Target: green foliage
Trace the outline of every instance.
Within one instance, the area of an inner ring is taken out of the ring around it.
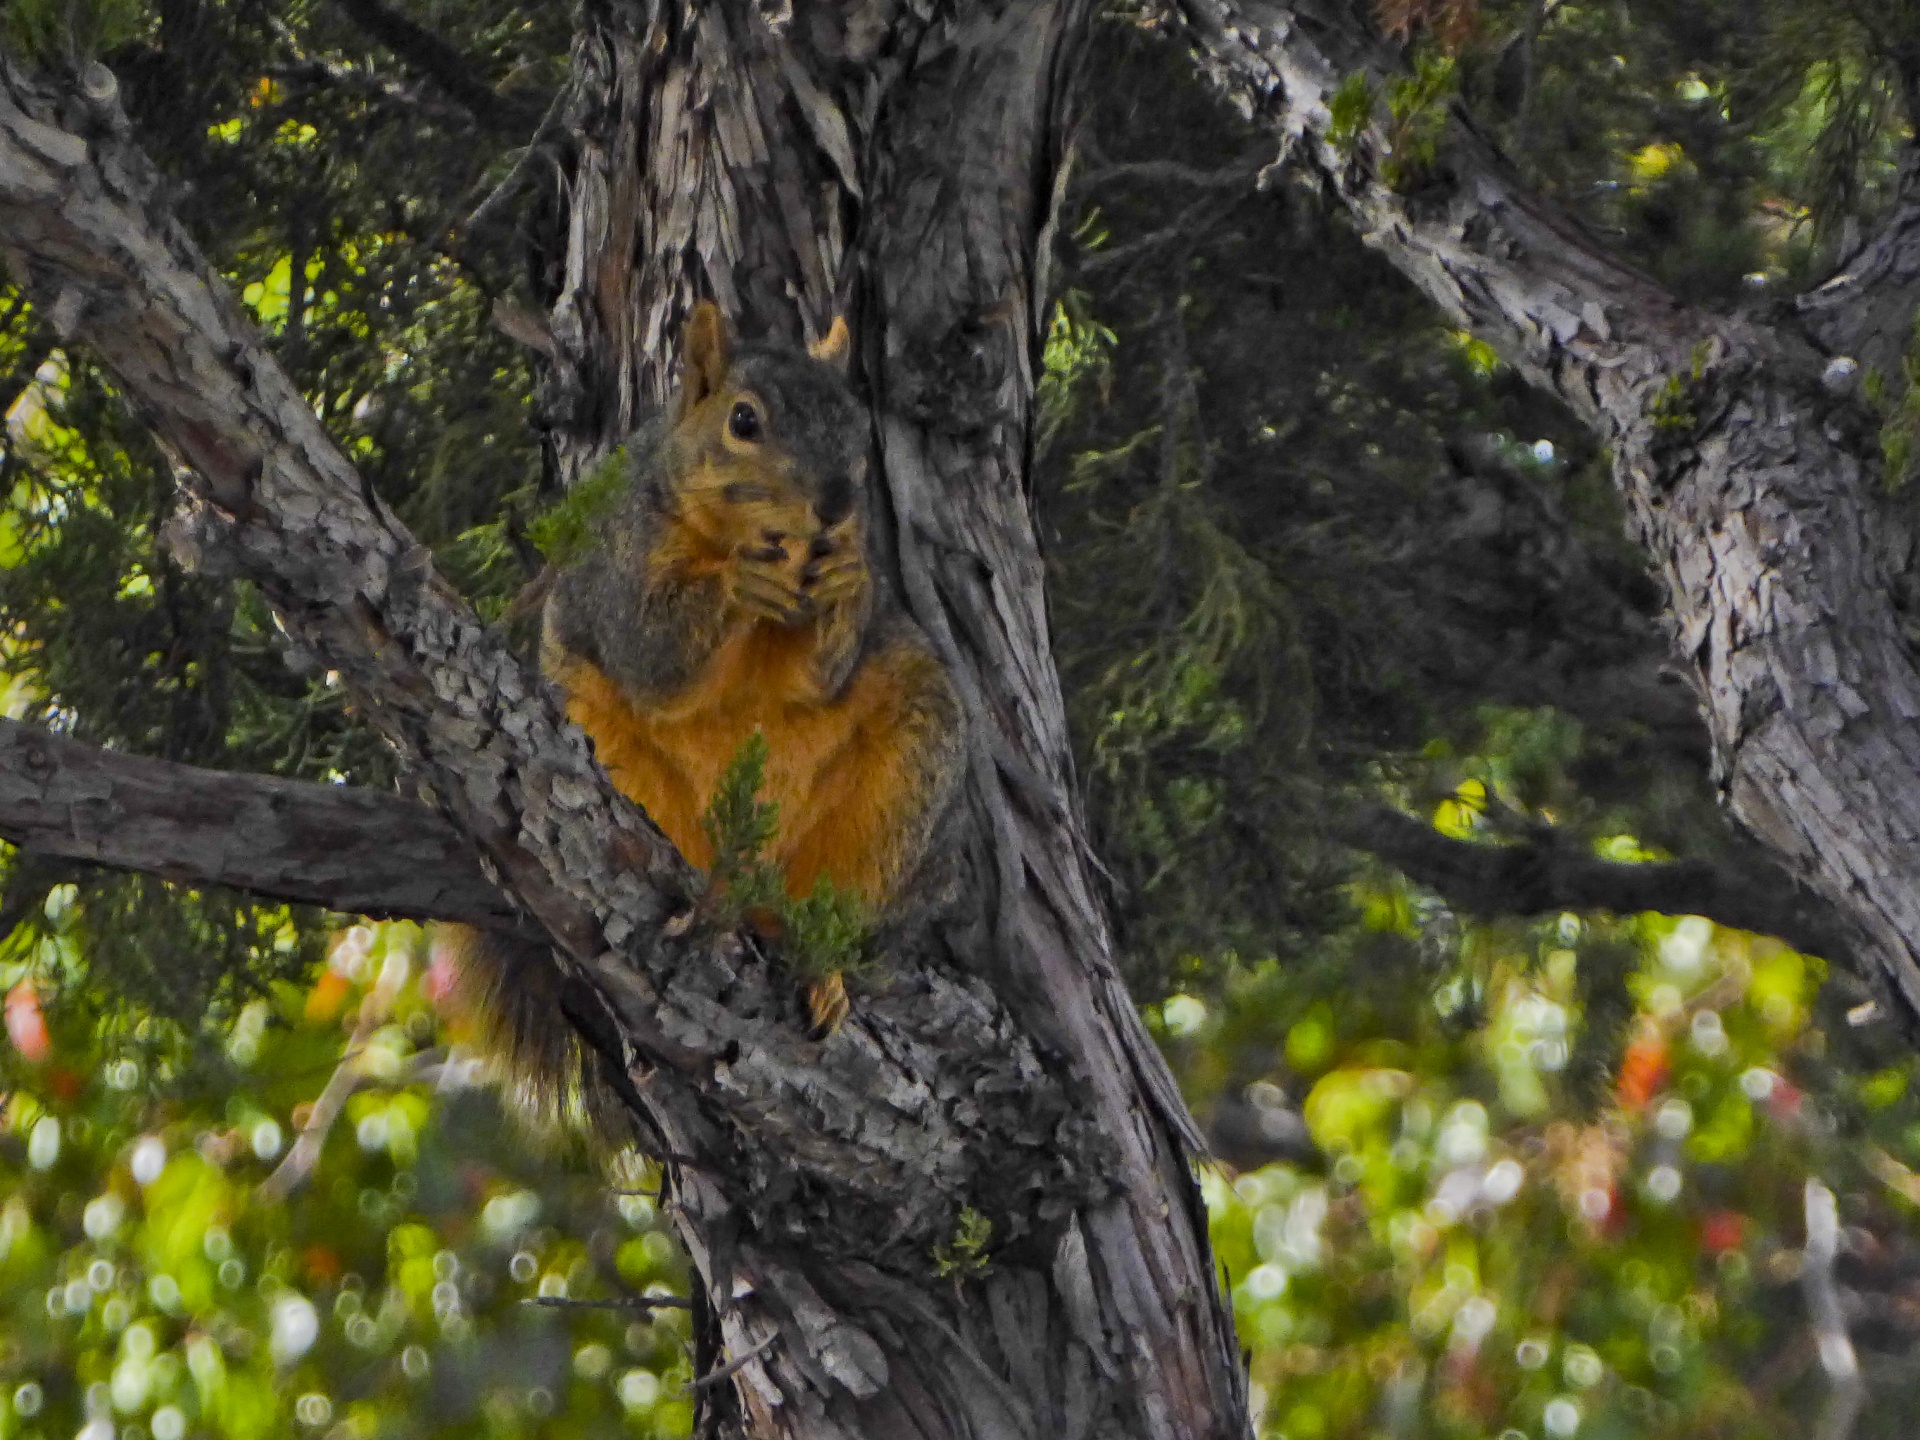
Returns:
[[[1083,294],[1069,292],[1056,303],[1048,328],[1036,401],[1040,417],[1039,442],[1044,447],[1070,415],[1074,394],[1084,387],[1098,387],[1109,369],[1116,338],[1112,331],[1089,316]]]
[[[770,752],[764,734],[756,729],[730,761],[700,823],[716,857],[709,873],[721,923],[735,927],[757,910],[771,914],[778,928],[780,956],[796,974],[807,981],[859,969],[874,917],[860,896],[837,886],[823,874],[804,897],[790,897],[784,873],[763,855],[779,830],[778,806],[760,799]]]
[[[1450,104],[1458,90],[1458,74],[1453,57],[1430,45],[1422,45],[1416,51],[1411,72],[1390,77],[1378,89],[1379,98],[1384,99],[1386,115],[1383,124],[1386,149],[1381,171],[1382,181],[1392,190],[1414,189],[1434,164],[1447,124]],[[1362,135],[1375,120],[1376,88],[1366,72],[1357,70],[1345,76],[1328,101],[1330,119],[1327,130],[1328,142],[1350,156],[1355,153]]]
[[[1383,164],[1382,178],[1391,190],[1413,189],[1433,167],[1448,121],[1450,104],[1458,89],[1457,68],[1453,57],[1425,46],[1415,54],[1413,72],[1392,78],[1386,86],[1385,95],[1390,120],[1386,132],[1390,151]]]
[[[985,1251],[992,1237],[992,1223],[989,1217],[969,1206],[960,1211],[952,1237],[935,1248],[934,1257],[936,1273],[943,1278],[965,1278],[983,1273],[990,1265]]]
[[[1466,697],[1536,622],[1569,615],[1557,602],[1514,599],[1505,638],[1482,649],[1455,623],[1465,590],[1514,572],[1507,558],[1446,538],[1458,529],[1447,484],[1451,435],[1499,436],[1504,460],[1551,500],[1594,507],[1592,533],[1611,552],[1617,518],[1589,443],[1562,418],[1529,401],[1487,351],[1436,324],[1427,308],[1287,190],[1236,194],[1159,253],[1105,265],[1111,236],[1160,232],[1179,197],[1103,182],[1094,191],[1101,223],[1069,216],[1092,269],[1068,273],[1090,315],[1114,335],[1113,359],[1096,379],[1048,378],[1062,415],[1039,471],[1039,498],[1049,543],[1052,612],[1097,850],[1116,878],[1130,982],[1144,999],[1183,983],[1206,993],[1225,956],[1280,950],[1292,960],[1341,920],[1345,861],[1322,839],[1323,776],[1347,776],[1472,714]],[[1257,143],[1230,132],[1210,106],[1143,68],[1115,68],[1100,143],[1117,164],[1184,154],[1230,154]],[[1162,93],[1151,121],[1119,96]],[[1473,500],[1515,514],[1507,497]]]
[[[545,1440],[611,1434],[666,1440],[691,1433],[691,1343],[685,1311],[535,1308],[536,1296],[589,1300],[684,1290],[688,1273],[657,1204],[635,1192],[613,1196],[603,1175],[503,1143],[511,1131],[490,1095],[441,1070],[445,1039],[429,996],[441,982],[419,927],[397,924],[336,934],[326,964],[308,986],[281,986],[205,1036],[225,1071],[185,1085],[164,1053],[132,1034],[102,1033],[88,1017],[41,1011],[0,964],[11,1044],[0,1047],[0,1432],[10,1440],[138,1427],[143,1435],[235,1440],[317,1433]],[[263,1193],[369,1004],[382,1011],[350,1066],[357,1081],[309,1179],[282,1204]],[[648,1178],[632,1166],[619,1183],[636,1189]]]
[[[1669,435],[1682,436],[1692,431],[1698,423],[1698,416],[1691,402],[1691,388],[1687,380],[1677,374],[1670,374],[1656,394],[1649,408],[1656,430]]]
[[[0,40],[20,55],[54,63],[92,60],[137,38],[152,24],[153,17],[145,0],[10,0],[0,8]]]
[[[1914,117],[1902,113],[1903,67],[1909,66],[1920,31],[1910,7],[1873,0],[1819,0],[1812,4],[1772,5],[1763,10],[1766,27],[1753,69],[1743,87],[1756,112],[1758,140],[1792,197],[1805,207],[1803,217],[1815,248],[1828,253],[1846,242],[1846,223],[1871,217],[1890,195],[1898,166],[1898,144],[1903,131],[1910,134]]]
[[[784,877],[762,856],[778,831],[778,806],[760,799],[770,750],[764,734],[757,730],[744,742],[729,763],[700,822],[715,855],[710,871],[711,891],[719,900],[724,924],[735,925],[752,909],[776,907],[785,897]]]
[[[1354,71],[1345,76],[1329,100],[1329,122],[1327,132],[1330,143],[1349,154],[1353,153],[1363,133],[1372,120],[1374,101],[1372,82],[1364,71]]]
[[[60,65],[97,53],[113,67],[143,146],[177,182],[181,215],[255,315],[283,365],[371,484],[483,607],[497,609],[528,580],[538,558],[502,518],[538,509],[539,455],[527,418],[531,378],[522,353],[490,325],[491,305],[520,267],[499,234],[469,235],[450,251],[443,224],[523,137],[484,137],[451,111],[402,101],[414,85],[343,79],[368,61],[365,39],[328,6],[285,13],[216,1],[169,25],[150,6],[25,1],[0,7],[6,24],[49,37]],[[0,614],[8,713],[99,743],[204,765],[382,785],[393,779],[391,752],[349,713],[343,690],[299,659],[289,668],[276,621],[255,592],[183,575],[155,545],[175,492],[170,467],[86,356],[67,352],[14,290],[0,292]],[[281,947],[284,919],[257,920],[248,902],[95,871],[62,872],[8,861],[6,901],[42,937],[47,889],[74,886],[59,1003],[107,1004],[117,995],[161,1015],[194,1021],[311,962],[316,916],[295,916],[296,945]],[[549,84],[563,66],[569,20],[546,7],[487,6],[437,19],[480,64]]]
[[[1657,433],[1670,440],[1683,440],[1698,427],[1700,420],[1700,399],[1708,369],[1709,355],[1704,345],[1695,349],[1688,372],[1669,374],[1648,408]]]
[[[1321,1037],[1286,1053],[1309,1066],[1290,1082],[1326,1167],[1284,1161],[1204,1180],[1217,1252],[1229,1281],[1267,1435],[1370,1436],[1382,1410],[1405,1406],[1432,1436],[1571,1432],[1665,1435],[1683,1427],[1753,1436],[1803,1434],[1802,1423],[1748,1389],[1802,1323],[1795,1289],[1780,1282],[1803,1236],[1802,1179],[1812,1173],[1852,1187],[1863,1223],[1900,1226],[1888,1185],[1911,1173],[1914,1063],[1909,1055],[1859,1086],[1863,1132],[1839,1142],[1788,1075],[1809,1057],[1818,971],[1775,943],[1725,931],[1698,919],[1584,923],[1567,916],[1478,941],[1483,1015],[1464,1033],[1439,1024],[1438,1006],[1413,1021],[1359,1003],[1310,1010]],[[1573,1118],[1569,1045],[1592,1019],[1579,1003],[1579,971],[1627,957],[1632,1042],[1591,1118]],[[1235,1043],[1239,1011],[1188,1004],[1168,1041],[1176,1055]],[[1391,884],[1370,894],[1369,923],[1418,941],[1419,912]],[[1871,1434],[1898,1434],[1897,1415],[1870,1421]]]
[[[836,886],[827,876],[820,875],[807,895],[789,900],[783,893],[777,909],[782,928],[781,955],[798,976],[809,980],[858,971],[867,962],[866,947],[874,922],[869,908],[859,895]]]
[[[565,566],[599,536],[604,521],[627,487],[627,458],[625,448],[620,446],[606,456],[572,487],[563,499],[533,520],[528,527],[528,538],[552,566]]]
[[[1898,147],[1914,121],[1905,111],[1902,74],[1912,73],[1919,24],[1905,0],[1717,0],[1682,8],[1639,0],[1615,6],[1553,6],[1503,0],[1483,6],[1478,41],[1461,52],[1462,90],[1479,122],[1547,189],[1640,264],[1691,299],[1730,302],[1752,289],[1819,278],[1886,203],[1896,177]]]
[[[173,490],[170,469],[98,371],[58,350],[27,304],[11,296],[0,312],[0,380],[11,399],[0,477],[6,503],[0,514],[0,607],[10,717],[58,728],[79,738],[188,762],[324,776],[352,768],[379,779],[391,765],[381,746],[347,724],[342,693],[292,676],[277,652],[273,622],[250,590],[234,591],[185,575],[156,553],[155,536]],[[110,1005],[116,997],[158,1018],[188,1025],[229,1011],[268,983],[303,971],[313,960],[311,915],[294,917],[227,892],[184,890],[156,880],[15,856],[6,861],[4,899],[25,924],[0,942],[0,954],[30,963],[56,1003]]]
[[[1916,446],[1920,439],[1920,320],[1916,320],[1915,328],[1902,362],[1902,384],[1897,394],[1889,394],[1886,382],[1876,371],[1868,374],[1864,390],[1866,398],[1883,416],[1880,440],[1884,464],[1882,482],[1889,493],[1897,494],[1905,489],[1913,474],[1916,463]]]

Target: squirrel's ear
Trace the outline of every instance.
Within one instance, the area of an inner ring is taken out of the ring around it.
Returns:
[[[717,392],[724,380],[730,363],[730,339],[725,320],[717,305],[710,301],[702,301],[696,304],[685,326],[682,339],[681,408],[682,412]]]
[[[810,355],[815,359],[829,365],[844,375],[848,372],[851,355],[851,339],[849,330],[843,315],[836,315],[826,335],[808,347]]]

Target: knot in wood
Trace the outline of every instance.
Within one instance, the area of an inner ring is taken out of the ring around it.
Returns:
[[[85,65],[80,74],[80,88],[88,103],[99,111],[110,111],[118,100],[119,90],[117,78],[106,65],[96,60]]]
[[[947,435],[962,435],[983,432],[1007,419],[1003,383],[1013,370],[1013,328],[1003,306],[961,316],[937,336],[913,337],[889,379],[897,407],[915,420]]]

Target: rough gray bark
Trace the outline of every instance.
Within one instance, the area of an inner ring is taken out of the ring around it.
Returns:
[[[518,929],[525,920],[485,873],[470,841],[434,811],[397,796],[356,788],[221,772],[105,750],[0,718],[0,837],[30,853],[149,874],[188,885],[220,884],[281,900],[318,905],[347,914],[456,921],[490,929]]]
[[[853,310],[913,609],[957,666],[975,721],[973,880],[989,924],[952,928],[945,951],[900,961],[825,1044],[809,1041],[795,986],[754,946],[688,923],[694,878],[646,818],[613,793],[551,693],[476,621],[335,448],[164,206],[97,66],[81,93],[48,89],[0,63],[0,255],[47,315],[101,358],[183,464],[176,552],[258,584],[299,644],[327,661],[499,880],[554,938],[568,977],[560,1003],[597,1051],[666,1171],[673,1216],[699,1270],[702,1367],[726,1366],[730,1383],[701,1390],[716,1430],[772,1436],[1243,1436],[1245,1388],[1192,1177],[1192,1127],[1117,978],[1069,795],[1067,746],[1024,487],[1043,248],[1058,171],[1060,124],[1084,7],[1069,0],[996,13],[877,12],[815,17],[803,47],[785,16],[739,5],[652,13],[597,9],[577,49],[570,245],[558,282],[548,396],[560,468],[570,473],[619,438],[662,374],[664,339],[696,290],[711,287],[753,328],[821,328],[836,308]],[[993,1222],[988,1265],[938,1273],[967,1207]]]
[[[1912,340],[1912,318],[1920,303],[1920,150],[1910,149],[1904,159],[1889,215],[1876,234],[1845,261],[1839,273],[1797,301],[1796,308],[1803,324],[1823,352],[1852,359],[1863,373],[1874,368],[1887,377],[1898,376]]]
[[[579,475],[669,389],[671,339],[693,299],[711,294],[749,331],[811,340],[845,312],[856,334],[856,379],[868,388],[905,602],[954,668],[973,719],[971,888],[989,923],[947,935],[948,949],[991,984],[1070,1082],[1091,1123],[1113,1146],[1111,1196],[1060,1215],[1034,1252],[996,1259],[994,1273],[937,1301],[953,1338],[892,1371],[900,1394],[929,1394],[868,1434],[1241,1434],[1246,1423],[1238,1356],[1209,1262],[1204,1217],[1188,1168],[1199,1146],[1173,1084],[1120,984],[1072,798],[1069,750],[1025,485],[1049,223],[1063,175],[1063,124],[1087,6],[1078,0],[988,9],[863,4],[790,16],[764,7],[592,5],[576,52],[568,247],[556,275],[546,412],[562,476]],[[754,1360],[737,1389],[755,1433],[811,1434],[791,1411],[810,1382]],[[853,1310],[874,1302],[844,1266],[817,1289]],[[722,1315],[725,1354],[745,1354],[759,1338],[749,1315]],[[689,1232],[696,1261],[711,1276],[715,1260]]]
[[[1906,563],[1906,537],[1875,510],[1870,491],[1879,465],[1870,419],[1821,385],[1828,358],[1789,322],[1770,325],[1695,310],[1611,257],[1567,218],[1526,191],[1505,163],[1456,115],[1434,164],[1391,188],[1382,177],[1390,141],[1377,123],[1345,145],[1330,139],[1330,100],[1345,76],[1361,71],[1376,83],[1398,64],[1346,0],[1173,0],[1169,7],[1216,86],[1324,182],[1366,238],[1456,321],[1492,344],[1532,384],[1559,397],[1609,445],[1632,525],[1666,590],[1676,652],[1696,690],[1715,749],[1715,777],[1736,817],[1844,917],[1876,979],[1897,995],[1908,1021],[1920,1028],[1920,686],[1894,603],[1894,584]],[[1870,335],[1876,306],[1895,308],[1903,331],[1912,309],[1916,216],[1902,206],[1882,239],[1862,252],[1856,274],[1817,305],[1815,335]]]

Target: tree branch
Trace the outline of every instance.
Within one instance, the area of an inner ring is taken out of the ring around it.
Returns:
[[[1106,1193],[1106,1141],[1082,1120],[1001,1000],[977,981],[927,966],[895,977],[823,1046],[810,1039],[797,985],[779,963],[737,938],[665,923],[688,908],[697,878],[646,816],[614,790],[548,684],[529,671],[436,574],[430,558],[341,454],[207,262],[162,206],[157,179],[117,110],[27,79],[0,54],[0,253],[34,301],[66,316],[177,457],[186,501],[171,533],[176,554],[254,581],[296,642],[339,672],[363,718],[379,729],[553,939],[566,967],[561,1001],[659,1147],[698,1163],[682,1192],[701,1213],[761,1216],[777,1202],[782,1222],[831,1252],[894,1254],[910,1265],[948,1235],[967,1196],[1006,1205],[1010,1234],[1039,1223],[1027,1206]],[[775,1175],[783,1187],[775,1201],[759,1186]]]
[[[423,84],[411,75],[402,81],[310,57],[298,57],[268,65],[265,72],[282,86],[295,101],[326,91],[345,92],[374,109],[388,111],[401,123],[425,120],[455,128],[473,118],[471,112],[431,83]]]
[[[1844,269],[1818,288],[1796,300],[1796,308],[1807,331],[1827,354],[1847,357],[1890,378],[1901,376],[1903,360],[1912,341],[1913,316],[1920,305],[1920,145],[1909,144],[1904,154],[1894,200],[1874,237],[1846,261]]]
[[[187,885],[220,885],[351,914],[449,921],[502,930],[526,929],[526,921],[486,875],[470,842],[440,815],[418,802],[373,790],[224,772],[110,751],[0,718],[0,837],[37,855],[149,874]],[[1730,927],[1778,936],[1801,950],[1831,957],[1846,952],[1842,928],[1828,906],[1779,873],[1689,861],[1633,865],[1606,861],[1548,829],[1521,843],[1502,845],[1450,839],[1416,818],[1380,805],[1352,811],[1333,826],[1338,839],[1379,857],[1468,914],[1495,916],[1590,910],[1700,914]]]
[[[1550,828],[1535,829],[1522,844],[1494,844],[1449,838],[1419,819],[1381,805],[1361,807],[1334,821],[1333,833],[1345,843],[1371,853],[1434,892],[1456,910],[1478,916],[1519,916],[1567,911],[1603,910],[1623,915],[1644,912],[1700,915],[1731,928],[1775,936],[1804,952],[1836,959],[1850,954],[1845,927],[1827,904],[1766,864],[1750,871],[1693,860],[1656,863],[1624,863],[1605,860]]]
[[[391,50],[408,68],[436,83],[447,95],[488,128],[509,133],[524,131],[539,121],[539,110],[499,94],[477,74],[471,61],[450,43],[379,0],[334,0],[358,28]]]
[[[148,874],[189,885],[223,884],[279,900],[318,905],[349,914],[457,921],[490,929],[514,929],[524,925],[513,905],[485,875],[470,841],[432,809],[401,797],[359,788],[227,773],[109,751],[0,718],[0,837],[33,853]]]
[[[1209,77],[1246,112],[1264,122],[1352,215],[1361,234],[1459,324],[1494,346],[1526,382],[1563,400],[1609,449],[1630,522],[1665,590],[1675,651],[1698,697],[1714,748],[1714,778],[1736,817],[1796,875],[1825,896],[1861,937],[1860,955],[1899,996],[1909,1029],[1920,1034],[1920,728],[1920,676],[1892,600],[1904,536],[1874,505],[1869,484],[1880,463],[1870,420],[1822,388],[1826,360],[1796,331],[1694,309],[1604,251],[1564,213],[1533,194],[1458,112],[1432,155],[1395,153],[1401,127],[1380,95],[1400,60],[1365,28],[1349,0],[1168,0]],[[1370,119],[1354,135],[1334,134],[1335,92],[1358,81],[1374,96]]]
[[[1256,180],[1262,167],[1259,163],[1237,162],[1217,168],[1209,169],[1172,160],[1152,160],[1103,164],[1091,169],[1081,177],[1080,184],[1088,189],[1115,183],[1185,185],[1203,189],[1242,189]]]
[[[1595,427],[1617,432],[1637,424],[1653,389],[1691,362],[1696,347],[1739,327],[1683,305],[1653,281],[1607,253],[1570,217],[1527,190],[1509,165],[1456,112],[1431,166],[1398,154],[1383,87],[1402,70],[1397,51],[1370,32],[1349,0],[1308,0],[1272,6],[1254,0],[1170,0],[1173,16],[1185,29],[1204,72],[1232,99],[1280,136],[1285,154],[1327,181],[1336,200],[1351,211],[1363,237],[1457,322],[1469,327],[1536,387],[1557,395]],[[1331,135],[1333,95],[1357,75],[1374,95],[1370,120],[1351,136]]]
[[[356,1023],[344,1054],[309,1111],[308,1116],[283,1160],[257,1188],[256,1199],[270,1205],[282,1204],[290,1193],[305,1184],[322,1153],[331,1129],[364,1075],[361,1059],[376,1032],[387,1022],[407,966],[390,951],[375,985],[363,997]]]
[[[566,127],[567,262],[553,306],[548,444],[566,476],[624,439],[638,400],[661,391],[676,323],[694,292],[716,296],[753,334],[815,333],[852,306],[906,591],[968,696],[973,741],[967,818],[952,857],[964,899],[920,954],[891,953],[836,1034],[809,1040],[795,977],[739,939],[673,924],[693,878],[640,815],[616,799],[544,686],[511,662],[332,447],[199,258],[158,209],[146,169],[105,116],[0,77],[0,244],[23,258],[35,296],[58,298],[175,450],[196,465],[179,547],[254,579],[298,642],[341,672],[360,714],[383,732],[566,951],[558,1004],[602,1058],[663,1165],[671,1215],[701,1281],[699,1362],[780,1339],[700,1402],[702,1429],[788,1437],[1130,1434],[1193,1440],[1248,1434],[1245,1376],[1210,1256],[1183,1103],[1122,985],[1072,804],[1071,750],[1051,652],[1027,475],[1045,270],[1088,3],[1040,0],[982,26],[971,12],[897,10],[880,29],[780,24],[748,7],[583,6]],[[933,1262],[970,1206],[993,1226],[990,1273],[942,1278]]]

